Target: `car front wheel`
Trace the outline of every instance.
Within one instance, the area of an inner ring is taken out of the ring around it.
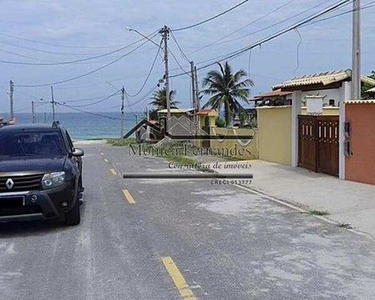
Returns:
[[[72,226],[80,224],[80,205],[78,199],[78,197],[75,203],[75,204],[71,210],[65,214],[65,224],[69,226]]]

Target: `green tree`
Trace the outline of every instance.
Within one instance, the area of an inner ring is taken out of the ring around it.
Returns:
[[[152,102],[149,103],[154,106],[155,106],[157,110],[167,109],[167,99],[166,94],[167,96],[166,89],[167,88],[164,88],[154,92],[152,97],[151,98]],[[170,105],[171,108],[177,108],[177,106],[179,103],[179,102],[174,100],[175,94],[176,96],[176,92],[175,90],[171,90],[169,93]]]
[[[248,98],[250,94],[250,87],[254,85],[252,80],[247,78],[247,73],[242,69],[234,73],[232,68],[227,62],[224,64],[218,63],[220,69],[219,71],[215,70],[210,71],[203,80],[203,86],[205,89],[201,92],[211,96],[207,103],[202,107],[204,108],[209,106],[220,112],[224,107],[225,120],[227,125],[230,124],[236,114],[245,111],[239,101],[246,103],[248,103]]]
[[[216,126],[220,128],[226,127],[226,123],[225,120],[222,119],[218,117],[216,119]]]
[[[361,91],[361,95],[362,99],[367,99],[369,95],[365,92],[368,90],[374,87],[368,84],[363,84],[365,85],[362,85]],[[368,77],[375,80],[375,71],[372,71],[372,72]]]

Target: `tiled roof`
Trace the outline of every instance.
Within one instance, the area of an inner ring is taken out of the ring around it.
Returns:
[[[287,91],[281,91],[281,89],[277,89],[277,90],[271,92],[265,93],[255,97],[252,101],[258,101],[264,98],[271,97],[281,97],[289,95],[293,94],[292,93]]]
[[[367,89],[366,93],[375,93],[375,88],[373,88],[368,90]]]
[[[351,78],[352,71],[349,69],[343,70],[323,73],[319,73],[307,75],[299,77],[296,77],[290,80],[274,86],[273,89],[280,89],[287,88],[304,86],[318,84],[328,85],[337,82],[343,81]],[[365,76],[361,76],[362,82],[375,86],[375,80]]]
[[[343,102],[346,104],[375,104],[375,99],[372,99],[368,100],[350,100]]]
[[[194,110],[194,108],[189,108],[191,109],[170,109],[170,112],[173,113],[185,113],[190,112]],[[162,109],[164,110],[159,110],[158,113],[167,113],[167,109]]]
[[[199,111],[195,114],[198,115],[208,115],[214,110],[212,109],[203,109]]]

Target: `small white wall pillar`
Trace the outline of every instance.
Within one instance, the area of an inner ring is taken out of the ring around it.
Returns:
[[[343,82],[340,91],[340,96],[339,103],[340,107],[339,122],[339,178],[343,180],[345,180],[345,119],[346,121],[345,114],[345,106],[344,102],[351,99],[351,82]]]
[[[292,142],[291,152],[292,158],[291,157],[292,167],[297,167],[298,165],[298,115],[301,113],[302,93],[301,91],[294,91],[292,94],[292,111],[291,130],[292,136],[291,134]]]

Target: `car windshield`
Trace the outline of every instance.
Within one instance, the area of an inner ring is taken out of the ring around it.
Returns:
[[[54,157],[64,155],[66,151],[63,144],[62,137],[59,132],[45,131],[21,131],[17,132],[11,131],[13,132],[0,132],[0,158],[9,157]]]

